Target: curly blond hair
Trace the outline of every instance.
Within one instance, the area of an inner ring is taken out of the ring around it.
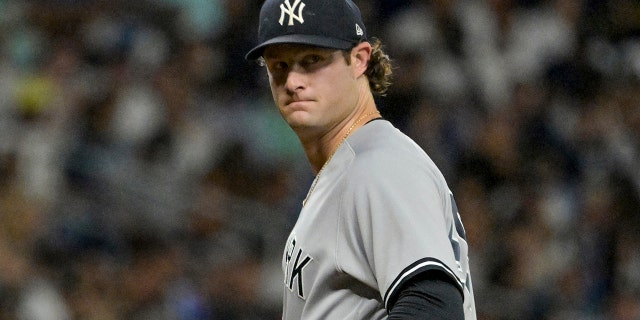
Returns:
[[[372,50],[369,63],[365,74],[368,78],[371,91],[375,94],[382,96],[384,96],[391,83],[392,70],[391,61],[388,55],[382,50],[382,42],[377,38],[372,38],[368,41],[372,45]],[[344,50],[343,53],[348,65],[351,63],[350,50]]]
[[[371,60],[365,73],[369,79],[370,87],[373,93],[384,96],[391,83],[392,69],[391,61],[388,55],[382,50],[382,42],[376,38],[372,38],[370,42],[372,46]]]

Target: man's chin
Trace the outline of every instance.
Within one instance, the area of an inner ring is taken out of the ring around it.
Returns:
[[[310,116],[308,112],[302,110],[299,110],[295,111],[291,111],[287,113],[289,114],[284,115],[284,119],[292,128],[309,126],[310,122]]]
[[[291,128],[299,137],[312,135],[317,129],[317,125],[314,125],[312,122],[299,119],[289,119],[287,122],[288,124]]]

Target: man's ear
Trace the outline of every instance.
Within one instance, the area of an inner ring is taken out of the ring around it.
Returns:
[[[372,49],[370,43],[365,41],[358,44],[352,49],[351,54],[351,61],[354,67],[354,71],[356,72],[355,76],[359,77],[364,74],[367,69],[370,60]]]

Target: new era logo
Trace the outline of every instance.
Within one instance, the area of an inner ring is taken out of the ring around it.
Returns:
[[[356,34],[359,36],[363,36],[364,34],[364,32],[361,27],[357,24],[355,25],[356,27]]]
[[[279,20],[279,24],[284,25],[285,15],[289,15],[288,24],[290,26],[294,25],[294,20],[296,20],[303,25],[304,21],[302,14],[302,12],[306,4],[300,1],[302,0],[294,0],[293,6],[289,0],[285,0],[283,4],[280,5],[281,15]],[[297,7],[297,15],[295,11]]]

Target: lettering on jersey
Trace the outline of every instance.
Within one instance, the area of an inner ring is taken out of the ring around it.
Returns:
[[[454,195],[450,193],[450,197],[452,206],[452,212],[454,219],[456,231],[461,238],[465,240],[466,240],[466,233],[463,224],[462,224],[458,208],[453,196]]]
[[[452,209],[453,224],[449,232],[449,237],[453,249],[458,271],[463,272],[466,268],[466,277],[460,279],[468,291],[472,293],[470,273],[468,266],[468,258],[467,253],[468,247],[466,235],[466,232],[462,223],[459,211],[452,193],[449,193]],[[463,264],[466,266],[463,268]]]
[[[294,0],[293,6],[289,0],[285,0],[283,4],[280,5],[281,15],[279,20],[279,24],[282,25],[284,24],[285,15],[289,15],[288,24],[290,26],[294,25],[294,20],[296,20],[303,25],[304,21],[302,14],[303,9],[307,5],[299,0]],[[295,11],[297,7],[297,15]]]
[[[286,247],[284,255],[284,284],[290,291],[294,292],[294,284],[296,288],[299,298],[305,299],[304,291],[303,274],[304,268],[314,259],[305,253],[302,248],[298,248],[295,236],[292,236],[289,240]]]

